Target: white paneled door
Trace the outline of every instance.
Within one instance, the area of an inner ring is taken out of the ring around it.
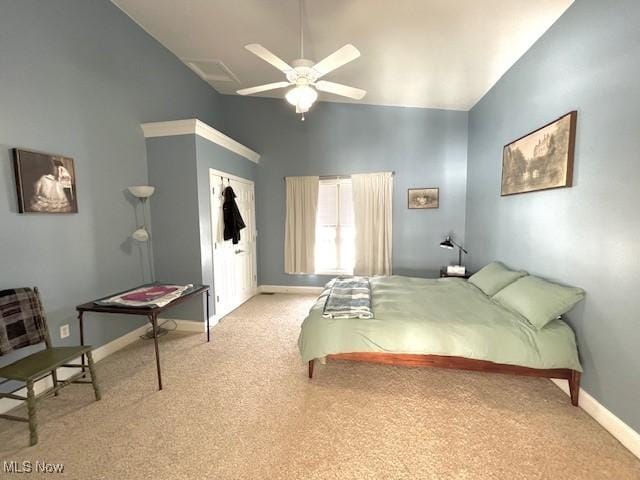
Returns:
[[[257,290],[255,208],[254,182],[215,170],[210,170],[213,260],[215,314],[218,319],[229,313],[254,295]],[[224,189],[230,185],[236,195],[235,199],[246,227],[240,231],[240,242],[234,245],[231,240],[224,240],[224,220],[223,215]]]

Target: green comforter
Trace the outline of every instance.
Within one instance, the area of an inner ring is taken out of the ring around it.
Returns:
[[[331,319],[321,317],[325,297],[320,298],[303,323],[298,343],[303,362],[331,354],[357,352],[379,352],[425,354],[455,356],[542,369],[567,368],[581,371],[574,333],[563,320],[554,320],[539,331],[528,324],[525,319],[495,303],[474,285],[457,278],[427,279],[394,276],[371,278],[373,319]]]

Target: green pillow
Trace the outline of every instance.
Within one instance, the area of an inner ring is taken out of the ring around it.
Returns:
[[[518,280],[497,293],[493,298],[497,302],[508,309],[524,317],[533,326],[538,329],[542,329],[546,324],[571,310],[585,295],[585,291],[579,288],[564,286],[550,282],[534,276],[528,276]]]
[[[526,276],[528,272],[520,271],[514,271],[510,270],[500,262],[492,262],[470,277],[468,281],[483,291],[487,295],[491,297],[507,286],[522,277]]]

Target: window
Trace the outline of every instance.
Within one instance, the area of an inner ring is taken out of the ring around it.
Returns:
[[[315,255],[315,271],[319,274],[352,274],[355,262],[355,230],[352,197],[352,187],[350,179],[321,180],[319,185]]]

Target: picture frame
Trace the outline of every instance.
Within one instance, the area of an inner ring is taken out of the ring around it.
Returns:
[[[408,209],[435,209],[439,208],[439,187],[427,187],[425,188],[408,188]]]
[[[545,190],[571,187],[573,182],[573,173],[577,119],[577,111],[572,111],[505,145],[503,149],[501,187],[501,196],[506,196]]]
[[[13,160],[19,213],[61,214],[78,213],[78,208],[74,159],[60,155],[44,153],[15,148],[13,148]]]

